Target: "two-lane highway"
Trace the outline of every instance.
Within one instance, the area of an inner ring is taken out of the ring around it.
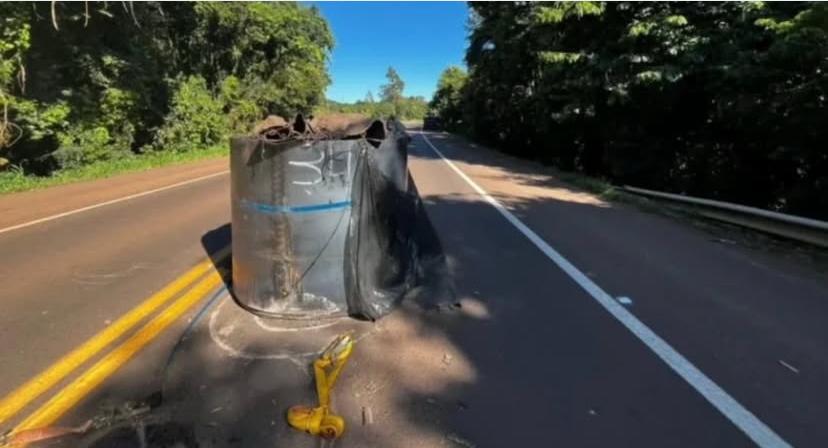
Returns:
[[[208,256],[200,241],[201,236],[229,222],[227,161],[219,160],[169,168],[0,198],[0,209],[4,210],[3,227],[0,231],[0,280],[3,286],[0,296],[0,339],[7,343],[0,345],[0,396],[9,394],[89,339],[116,323],[118,319]],[[16,410],[20,403],[38,403],[38,397],[24,394],[10,407],[8,399],[0,404],[0,416],[4,426],[21,417]],[[59,384],[78,372],[74,369],[67,374],[49,378]],[[146,312],[137,316],[137,323],[158,309],[145,308]],[[207,262],[201,274],[212,268],[212,263]]]
[[[828,281],[820,271],[791,259],[734,244],[722,244],[692,226],[634,208],[606,202],[562,184],[536,164],[511,158],[439,132],[414,135],[408,165],[446,252],[462,309],[446,314],[406,307],[370,326],[335,392],[337,411],[350,423],[338,447],[583,446],[687,447],[712,446],[822,447],[828,445],[828,385]],[[200,274],[186,274],[205,261],[204,235],[230,221],[227,165],[214,162],[209,166],[177,167],[174,179],[158,175],[144,192],[187,181],[187,170],[195,181],[0,233],[1,336],[12,343],[0,346],[0,395],[14,391],[109,326],[116,326],[151,299],[160,305],[3,424],[2,431],[37,409],[34,420],[78,425],[95,414],[100,402],[136,399],[158,389],[158,374],[193,312],[202,311],[189,329],[190,349],[181,350],[195,379],[173,419],[203,446],[315,446],[315,440],[286,428],[282,414],[288,405],[314,400],[309,376],[295,356],[242,355],[219,342],[240,329],[216,322],[245,315],[221,290],[207,302],[218,283],[209,260]],[[49,209],[53,215],[141,193],[131,191]],[[250,318],[276,346],[289,337],[276,324]],[[60,202],[60,189],[41,191],[43,203]],[[100,192],[122,179],[91,183],[87,190]],[[41,218],[31,213],[4,227]],[[17,200],[11,195],[0,199],[0,210]],[[371,408],[373,424],[358,424]],[[257,354],[269,349],[256,342]]]

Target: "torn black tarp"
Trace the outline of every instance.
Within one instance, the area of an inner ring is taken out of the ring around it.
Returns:
[[[234,138],[231,143],[233,292],[238,303],[256,313],[288,318],[319,317],[347,314],[374,320],[385,314],[410,291],[419,286],[427,286],[431,300],[453,300],[442,250],[407,170],[407,146],[410,139],[399,122],[376,120],[353,114],[340,114],[306,120],[300,116],[290,123],[273,116],[256,129],[260,135]]]

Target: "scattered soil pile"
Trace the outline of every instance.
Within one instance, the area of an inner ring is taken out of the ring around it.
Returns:
[[[301,115],[297,115],[291,122],[277,115],[271,115],[254,127],[254,134],[261,136],[269,140],[279,141],[293,138],[338,139],[349,139],[364,138],[376,142],[386,138],[387,126],[383,120],[375,119],[362,114],[354,113],[334,113],[320,116],[312,116],[306,119]]]

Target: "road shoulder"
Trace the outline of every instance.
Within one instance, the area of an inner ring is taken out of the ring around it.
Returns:
[[[206,176],[227,171],[229,166],[226,157],[219,158],[119,175],[104,179],[74,183],[33,191],[7,194],[0,196],[0,230],[36,220],[128,196]]]

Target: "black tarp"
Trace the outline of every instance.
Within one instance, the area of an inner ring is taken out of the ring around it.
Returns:
[[[270,119],[271,126],[258,129],[259,135],[233,138],[231,142],[231,162],[233,295],[239,304],[255,313],[286,318],[315,318],[346,314],[373,320],[387,313],[414,288],[425,286],[430,296],[425,300],[434,302],[453,299],[442,249],[430,223],[407,169],[407,146],[410,138],[397,121],[368,120],[364,117],[340,115],[305,121],[301,116],[289,123],[283,120]]]

